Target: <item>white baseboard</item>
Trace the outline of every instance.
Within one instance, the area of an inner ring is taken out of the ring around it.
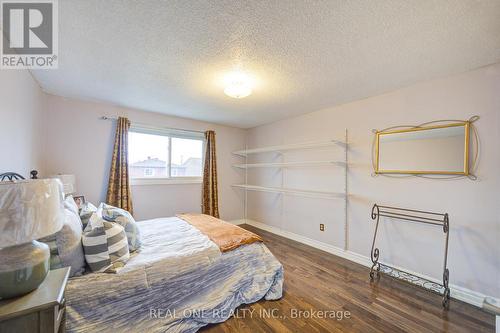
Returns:
[[[240,220],[235,220],[240,224],[245,223],[255,227],[272,233],[313,247],[338,256],[362,265],[367,267],[371,267],[372,263],[370,258],[366,256],[350,251],[346,251],[341,248],[322,242],[300,235],[272,226],[263,223],[248,219],[244,219]],[[456,299],[481,308],[486,295],[470,290],[466,288],[450,284],[450,293],[452,298]],[[425,279],[438,283],[442,283],[442,281],[411,271],[401,267],[393,266],[394,267]]]
[[[247,220],[243,219],[238,219],[240,220],[233,220],[227,222],[234,224],[235,225],[245,224]]]

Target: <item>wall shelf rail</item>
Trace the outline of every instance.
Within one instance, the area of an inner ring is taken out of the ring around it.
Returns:
[[[234,187],[241,188],[246,190],[264,192],[272,193],[287,194],[308,197],[330,199],[341,198],[345,198],[345,193],[332,192],[307,190],[297,189],[284,188],[274,187],[268,187],[252,185],[244,184],[236,184],[232,186]]]
[[[348,133],[345,128],[344,139],[340,140],[333,139],[324,141],[309,142],[279,145],[249,149],[238,150],[232,153],[245,159],[244,163],[237,164],[233,164],[234,168],[245,169],[245,184],[234,184],[233,187],[244,190],[244,219],[248,218],[248,191],[275,193],[280,194],[281,219],[283,224],[284,218],[285,195],[324,199],[339,199],[343,200],[344,241],[344,250],[348,250],[349,231],[348,226],[348,211],[347,207],[348,201]],[[312,167],[319,167],[317,166],[335,167],[339,167],[343,170],[335,170],[331,173],[333,177],[342,177],[344,185],[342,190],[338,192],[330,191],[320,191],[305,189],[287,188],[286,183],[287,168]],[[249,174],[250,170],[259,168],[274,168],[278,169],[281,176],[281,185],[278,187],[271,187],[248,184]],[[328,154],[325,160],[286,161],[286,152],[294,150],[316,149],[325,149],[321,154]],[[251,154],[269,153],[271,152],[278,153],[282,161],[276,162],[268,162],[248,163]],[[331,156],[333,148],[341,147],[341,151],[333,152],[338,154]],[[343,158],[339,160],[338,153],[341,153]],[[328,160],[333,156],[337,156],[332,160]]]
[[[442,304],[444,308],[448,308],[450,296],[449,279],[449,271],[447,267],[448,246],[449,234],[449,217],[447,213],[437,213],[419,210],[391,207],[374,204],[371,213],[371,218],[376,221],[375,230],[371,250],[371,256],[372,266],[369,274],[372,281],[375,277],[379,278],[381,272],[392,277],[397,278],[439,294],[442,296]],[[380,217],[385,217],[403,221],[421,223],[441,227],[445,235],[444,258],[442,280],[442,284],[437,283],[379,262],[380,250],[375,246]]]
[[[244,169],[253,168],[287,168],[297,167],[320,166],[324,165],[328,166],[332,166],[332,165],[341,167],[345,167],[347,163],[340,161],[307,161],[303,162],[294,162],[272,163],[266,163],[244,164],[234,164],[233,167]]]
[[[329,140],[331,141],[317,142],[299,143],[295,144],[281,145],[272,146],[234,151],[233,154],[245,157],[250,154],[254,154],[272,152],[278,152],[278,153],[289,150],[306,149],[318,148],[325,147],[336,146],[340,146],[345,147],[346,143],[338,140]]]

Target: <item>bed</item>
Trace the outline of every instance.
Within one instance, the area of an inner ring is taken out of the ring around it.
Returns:
[[[66,292],[67,306],[67,331],[72,332],[194,332],[206,325],[227,320],[239,305],[256,302],[261,299],[274,300],[281,298],[283,283],[283,267],[262,242],[243,245],[227,252],[222,253],[217,245],[195,227],[178,217],[171,217],[138,222],[142,237],[142,247],[130,259],[122,270],[117,274],[93,273],[70,279]]]

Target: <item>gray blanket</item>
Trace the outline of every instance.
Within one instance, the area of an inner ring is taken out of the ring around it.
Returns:
[[[222,254],[214,243],[192,226],[178,218],[165,218],[139,222],[143,243],[140,251],[134,255],[119,274],[94,273],[70,279],[66,293],[67,303],[67,328],[70,332],[194,332],[206,324],[221,322],[229,318],[238,305],[255,302],[263,298],[271,301],[282,297],[283,273],[282,266],[263,243],[253,243]]]

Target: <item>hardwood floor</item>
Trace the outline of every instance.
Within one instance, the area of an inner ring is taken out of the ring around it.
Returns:
[[[440,296],[431,293],[400,281],[384,276],[376,283],[371,284],[368,275],[369,269],[363,266],[308,246],[244,224],[243,227],[262,236],[267,246],[283,265],[285,273],[284,294],[282,299],[275,301],[262,300],[251,305],[241,306],[232,318],[223,323],[205,327],[202,332],[394,332],[495,332],[495,317],[473,306],[452,299],[448,312],[442,309]],[[346,311],[351,315],[343,317]]]

